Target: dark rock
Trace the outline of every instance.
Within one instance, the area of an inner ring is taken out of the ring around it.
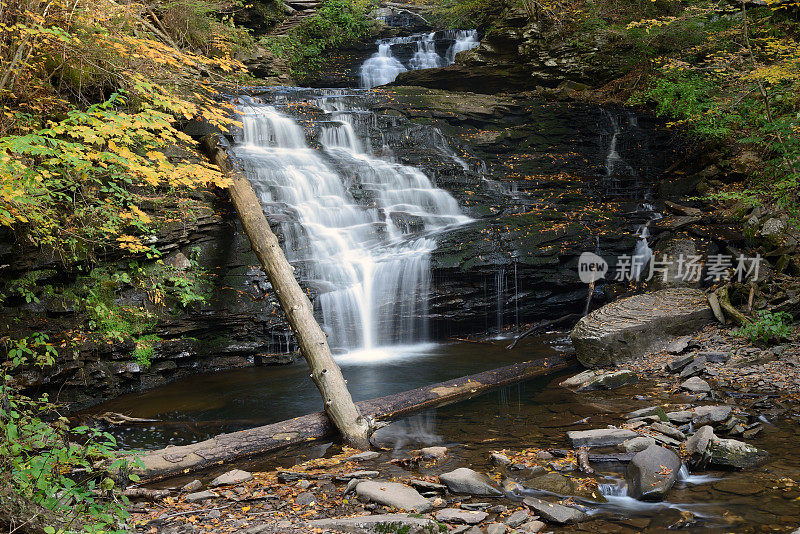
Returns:
[[[684,434],[677,428],[669,424],[659,423],[655,423],[649,426],[654,431],[679,441],[684,441],[686,438]]]
[[[705,454],[709,444],[712,440],[717,439],[711,426],[706,425],[699,428],[685,443],[685,449],[692,465],[703,465]]]
[[[618,445],[618,448],[630,453],[638,453],[656,444],[656,440],[650,436],[641,436],[624,441]]]
[[[524,504],[533,510],[547,521],[559,524],[570,524],[579,523],[587,520],[591,517],[580,510],[557,503],[552,503],[531,497],[526,497],[523,501]]]
[[[366,451],[351,456],[346,458],[347,461],[352,461],[359,462],[377,459],[381,455],[377,452],[373,451]]]
[[[677,479],[681,465],[679,457],[671,451],[665,448],[654,445],[638,453],[629,464],[626,473],[629,495],[640,500],[661,501]]]
[[[672,360],[666,365],[666,369],[671,372],[675,373],[681,370],[694,360],[696,356],[693,354],[686,354],[688,355],[681,356]]]
[[[663,407],[659,406],[653,406],[649,407],[640,409],[627,413],[625,416],[626,419],[635,419],[650,416],[656,416],[659,420],[663,421],[667,421],[667,416],[665,411]]]
[[[684,379],[698,375],[703,372],[706,368],[707,362],[705,356],[698,356],[692,360],[692,362],[685,366],[681,371],[678,378]]]
[[[720,352],[704,351],[699,353],[699,355],[705,357],[708,362],[715,363],[724,363],[730,360],[731,356],[731,352]]]
[[[529,513],[525,510],[518,510],[513,513],[505,520],[505,524],[511,528],[515,528],[521,525],[530,519]]]
[[[298,494],[294,501],[296,505],[303,506],[308,506],[312,504],[316,504],[317,500],[315,495],[310,492],[303,492]]]
[[[666,345],[669,338],[695,331],[713,319],[705,294],[700,290],[681,288],[673,288],[627,298],[602,307],[580,320],[570,335],[579,361],[586,366],[594,366],[618,364]]]

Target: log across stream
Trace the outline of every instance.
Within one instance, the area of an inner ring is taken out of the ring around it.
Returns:
[[[331,436],[336,432],[324,412],[317,412],[288,420],[227,434],[222,434],[201,442],[148,452],[140,457],[143,465],[137,472],[143,478],[151,480],[189,472],[253,455],[273,452],[285,447]],[[422,411],[466,399],[506,385],[517,383],[535,377],[557,372],[574,366],[574,359],[562,356],[524,362],[399,393],[356,403],[362,415],[381,422],[393,421]]]

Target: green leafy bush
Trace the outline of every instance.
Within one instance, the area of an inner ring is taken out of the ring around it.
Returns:
[[[754,321],[746,324],[737,330],[737,335],[746,338],[753,343],[760,343],[767,344],[774,343],[789,339],[792,334],[791,326],[792,317],[789,313],[783,312],[773,312],[766,310],[762,310],[758,312],[758,318]]]
[[[369,36],[377,27],[377,22],[367,15],[377,6],[373,0],[323,0],[314,16],[310,17],[287,35],[273,36],[267,37],[264,43],[277,57],[285,58],[292,70],[293,76],[302,78],[320,70],[323,66],[324,54],[357,42]]]
[[[6,375],[0,391],[3,402],[0,411],[0,462],[7,477],[5,481],[18,495],[55,513],[63,524],[51,526],[53,532],[117,533],[129,532],[128,525],[127,499],[122,495],[114,477],[127,471],[129,461],[115,452],[116,442],[112,435],[86,426],[69,427],[67,418],[58,416],[56,408],[46,397],[36,400],[23,396],[9,385],[11,377]],[[136,475],[129,475],[130,480],[137,480]],[[139,459],[133,459],[133,463],[140,464]]]

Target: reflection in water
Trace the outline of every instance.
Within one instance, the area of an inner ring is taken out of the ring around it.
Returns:
[[[374,442],[384,448],[390,448],[395,451],[403,449],[424,447],[443,443],[442,437],[435,432],[436,411],[434,410],[423,414],[416,415],[389,425],[376,431],[372,438]]]

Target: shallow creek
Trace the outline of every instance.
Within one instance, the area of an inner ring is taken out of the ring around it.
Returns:
[[[649,381],[610,392],[573,393],[558,386],[566,373],[526,382],[396,422],[376,432],[375,440],[388,450],[377,461],[363,463],[364,469],[375,467],[385,477],[409,477],[440,474],[465,465],[484,473],[493,470],[488,457],[493,450],[517,451],[527,448],[569,448],[565,432],[621,424],[624,413],[655,404],[689,402],[685,397],[670,395]],[[667,531],[682,525],[682,531],[760,532],[790,531],[800,525],[800,490],[787,486],[787,479],[800,479],[800,460],[791,446],[797,423],[776,419],[750,442],[772,454],[768,463],[759,468],[741,471],[707,471],[692,474],[675,485],[664,503],[642,503],[624,496],[624,463],[593,463],[607,503],[587,505],[594,519],[562,531],[618,532]],[[91,412],[120,411],[133,416],[159,418],[163,423],[117,431],[121,443],[129,447],[152,448],[195,441],[222,432],[278,421],[319,409],[318,394],[307,376],[303,361],[289,366],[252,368],[193,377],[162,388],[120,398],[94,408]],[[551,335],[538,338],[512,352],[502,349],[508,341],[498,340],[491,343],[458,343],[395,348],[382,354],[384,359],[360,361],[357,354],[339,359],[356,401],[392,393],[508,364],[521,359],[549,356],[566,349],[563,335]],[[285,451],[280,455],[241,462],[236,466],[251,470],[288,467],[306,459],[339,452],[338,443],[317,443]],[[447,458],[409,470],[387,463],[389,459],[407,457],[412,450],[432,444],[448,446]],[[531,489],[499,500],[509,505],[527,495],[543,495]],[[163,484],[174,487],[186,481],[174,479]],[[228,464],[203,478],[231,468]]]

